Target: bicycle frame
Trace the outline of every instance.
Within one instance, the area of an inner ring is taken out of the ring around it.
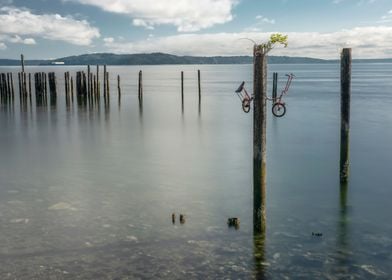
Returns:
[[[293,79],[295,76],[294,74],[290,73],[291,74],[287,74],[285,75],[289,78],[288,79],[286,83],[285,87],[281,92],[281,94],[277,98],[275,102],[276,103],[282,103],[281,101],[283,96],[287,94],[291,85],[291,83]],[[266,99],[272,100],[272,98],[268,98]]]
[[[245,82],[242,82],[238,89],[235,92],[241,101],[242,103],[245,100],[251,101],[254,98],[250,96],[246,90],[244,86],[245,84]]]
[[[251,95],[247,92],[244,86],[245,82],[243,81],[235,92],[241,101],[243,110],[247,113],[249,112],[251,103],[254,99],[253,94]],[[275,99],[267,96],[264,98],[267,100],[273,101],[273,105],[280,104],[283,108],[285,103],[283,102],[282,101],[283,96],[287,94],[291,85],[292,80],[295,76],[295,75],[291,73],[286,75],[288,78],[285,87],[281,92],[279,96]],[[285,107],[284,110],[285,112]]]

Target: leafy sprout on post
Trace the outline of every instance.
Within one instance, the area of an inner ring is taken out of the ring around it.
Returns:
[[[257,53],[265,55],[270,51],[277,45],[283,45],[285,49],[288,45],[288,35],[283,35],[279,33],[275,33],[271,35],[269,41],[265,43],[259,44],[255,44],[255,53]]]

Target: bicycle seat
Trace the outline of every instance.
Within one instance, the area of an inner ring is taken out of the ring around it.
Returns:
[[[245,82],[243,81],[235,92],[238,93],[240,93],[243,89]]]

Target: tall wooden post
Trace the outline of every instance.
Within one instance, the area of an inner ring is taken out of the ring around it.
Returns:
[[[32,92],[31,85],[31,74],[30,72],[28,78],[29,76],[29,98],[31,99],[32,94],[30,93]]]
[[[143,98],[143,90],[142,75],[142,70],[140,70],[139,73],[138,87],[138,91],[139,103],[141,103]]]
[[[99,65],[97,65],[97,95],[99,95]]]
[[[70,79],[71,87],[70,85],[71,89],[71,100],[73,104],[74,98],[74,85],[73,78],[71,75],[71,81]]]
[[[199,101],[200,103],[201,95],[201,77],[200,70],[198,70],[198,91]]]
[[[118,88],[118,97],[120,101],[121,98],[121,92],[120,79],[120,75],[117,76]]]
[[[21,54],[21,62],[22,72],[24,72],[25,71],[24,66],[25,66],[24,63],[24,56],[25,55]]]
[[[108,99],[110,94],[110,89],[109,76],[109,72],[106,72],[106,87],[107,87],[106,92]]]
[[[106,97],[107,91],[106,93],[107,88],[106,83],[106,65],[104,65],[104,69],[103,78],[104,82],[103,86],[104,90],[104,97]]]
[[[266,190],[266,179],[267,175],[266,168],[266,113],[267,69],[267,55],[257,50],[255,45],[254,52],[254,120],[253,143],[253,177],[254,181],[253,192],[254,198],[253,217],[254,231],[258,233],[264,232],[265,228],[266,210],[265,200]]]
[[[182,105],[184,101],[184,73],[185,72],[181,71],[181,95]]]
[[[90,95],[90,72],[91,72],[90,69],[90,65],[88,65],[87,70],[87,93],[89,97]]]
[[[344,183],[348,181],[349,173],[349,134],[350,112],[350,106],[351,84],[351,71],[352,53],[350,48],[343,48],[341,55],[341,118],[340,141],[340,181]]]
[[[13,99],[14,97],[14,90],[13,77],[13,73],[10,73],[11,84],[11,88]]]

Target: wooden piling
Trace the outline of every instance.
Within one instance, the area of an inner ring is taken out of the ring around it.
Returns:
[[[120,101],[121,98],[121,92],[120,79],[120,75],[117,76],[117,80],[118,84],[117,82],[118,88],[118,97]]]
[[[253,143],[253,176],[254,182],[253,191],[254,197],[253,218],[254,232],[265,232],[266,207],[265,203],[266,187],[266,179],[267,175],[266,168],[266,100],[267,92],[266,94],[267,86],[267,55],[257,50],[255,45],[254,52],[254,120]]]
[[[107,75],[106,77],[106,70],[107,72],[106,67],[106,65],[104,65],[104,71],[103,75],[104,85],[103,83],[104,91],[104,96],[106,99],[107,92],[107,90],[106,81],[107,83],[106,79]]]
[[[350,117],[350,106],[351,84],[351,74],[352,52],[351,48],[343,48],[341,55],[341,118],[340,141],[340,181],[343,183],[348,181],[349,173],[349,139]]]
[[[74,98],[74,85],[73,78],[71,75],[71,81],[70,79],[71,85],[71,100],[73,104]]]
[[[99,80],[99,65],[96,65],[96,77],[97,89],[97,93],[98,97],[100,95]]]
[[[201,98],[201,77],[200,70],[198,70],[198,91],[199,101]]]
[[[273,105],[276,101],[277,97],[277,91],[278,77],[278,73],[274,72],[273,75],[273,86],[272,93]]]
[[[93,87],[93,73],[90,73],[89,76],[89,94],[92,101],[93,99],[94,94]]]
[[[69,72],[65,72],[64,75],[64,83],[65,91],[65,95],[68,96],[68,88],[67,77],[67,73]]]
[[[11,85],[11,90],[13,98],[14,98],[14,92],[13,77],[13,73],[10,73]]]
[[[90,81],[90,65],[88,65],[87,68],[87,93],[89,97],[91,92],[90,89],[90,84],[91,86]]]
[[[11,96],[11,92],[10,77],[10,73],[7,73],[7,87],[8,95]]]
[[[25,55],[21,54],[21,64],[22,72],[26,71],[25,70],[24,56]]]
[[[185,72],[181,71],[181,95],[182,105],[184,102],[184,73]]]
[[[139,102],[141,102],[143,98],[143,90],[142,75],[142,70],[139,71],[138,87],[138,94]]]
[[[51,98],[55,98],[57,94],[56,85],[56,79],[55,74],[54,72],[50,72],[48,75],[49,85],[49,89]]]
[[[97,86],[96,79],[96,75],[94,75],[93,80],[93,85],[94,99],[97,100]]]
[[[24,72],[22,73],[23,79],[23,87],[24,95],[27,96],[27,80],[26,73]]]
[[[109,98],[110,93],[110,89],[109,76],[109,72],[106,72],[106,88],[107,86],[106,91],[107,97]]]
[[[22,98],[22,83],[21,76],[21,72],[18,72],[18,79],[19,91],[20,101]]]
[[[28,76],[29,78],[29,98],[31,99],[32,94],[31,79],[31,74],[30,72]]]
[[[44,82],[44,86],[45,96],[47,96],[47,91],[48,93],[47,88],[47,74],[43,72],[43,74],[44,80],[43,78]]]

